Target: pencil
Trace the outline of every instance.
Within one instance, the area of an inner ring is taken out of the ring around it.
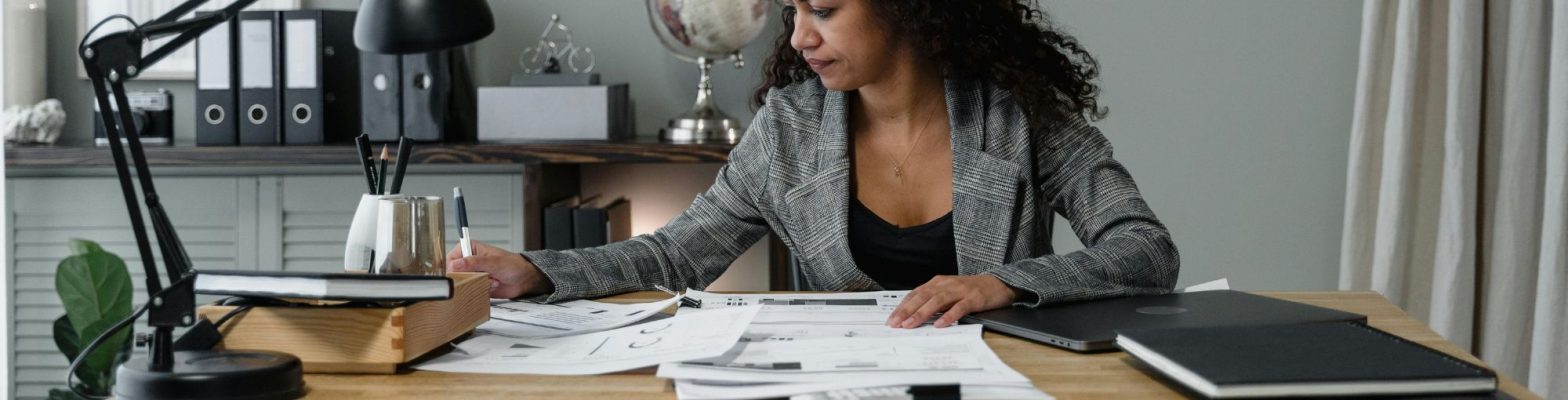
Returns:
[[[377,183],[371,159],[371,153],[368,134],[362,134],[355,138],[355,142],[359,161],[362,166],[368,186],[367,193],[374,194],[378,194]]]
[[[379,174],[379,181],[381,186],[377,192],[384,195],[391,194],[386,191],[391,188],[386,185],[387,173],[387,163],[389,156],[388,147],[384,144],[380,155]]]
[[[403,179],[412,149],[412,142],[406,137],[400,137],[395,160],[396,166],[393,175],[391,188],[389,194],[400,194]]]

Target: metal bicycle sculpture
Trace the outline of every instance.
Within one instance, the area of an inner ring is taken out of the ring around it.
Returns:
[[[561,73],[563,61],[565,65],[573,73],[591,73],[595,65],[595,59],[591,48],[576,46],[569,28],[561,22],[559,14],[552,14],[550,22],[542,33],[536,46],[524,49],[519,58],[519,64],[524,73],[534,74],[543,73]],[[553,40],[550,35],[558,33],[564,36],[564,42]]]

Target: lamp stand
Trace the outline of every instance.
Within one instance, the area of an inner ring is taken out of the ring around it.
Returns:
[[[123,83],[213,27],[233,19],[239,11],[256,0],[239,0],[216,13],[185,20],[179,20],[207,0],[187,0],[170,12],[127,31],[113,33],[79,46],[78,53],[91,83],[108,139],[121,189],[147,279],[149,326],[153,328],[151,336],[138,336],[137,344],[149,346],[147,356],[133,357],[117,369],[114,396],[123,399],[231,399],[264,400],[297,398],[304,392],[302,363],[297,357],[279,352],[206,350],[174,351],[173,329],[195,324],[194,268],[156,192],[129,106]],[[133,164],[170,284],[163,289],[144,223],[131,171]],[[150,52],[143,53],[142,44],[158,37],[178,35]],[[70,375],[91,350],[90,345],[72,364]],[[104,332],[94,343],[117,333],[117,329]],[[97,27],[86,33],[90,39]]]
[[[713,101],[713,89],[710,72],[714,60],[706,57],[699,57],[697,63],[701,72],[695,103],[691,110],[675,118],[671,119],[668,126],[660,130],[660,140],[671,142],[702,143],[706,142],[737,143],[745,129],[740,122],[728,116]]]

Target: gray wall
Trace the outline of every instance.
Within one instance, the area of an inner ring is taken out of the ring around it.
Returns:
[[[1296,289],[1329,290],[1335,289],[1343,208],[1344,185],[1360,29],[1361,2],[1353,0],[1288,1],[1282,0],[1078,0],[1047,2],[1047,8],[1100,59],[1102,67],[1102,104],[1110,106],[1111,116],[1098,124],[1117,148],[1116,157],[1131,170],[1149,204],[1170,229],[1182,255],[1181,285],[1225,277],[1238,289]],[[1057,238],[1072,237],[1069,231],[1058,230]]]
[[[1333,289],[1336,279],[1345,167],[1355,79],[1361,5],[1355,0],[1286,1],[1282,0],[1190,0],[1178,2],[1142,0],[1047,0],[1044,6],[1102,61],[1102,104],[1111,108],[1111,117],[1098,123],[1117,147],[1117,157],[1131,169],[1151,206],[1169,226],[1183,255],[1182,285],[1225,276],[1241,289]],[[649,30],[641,0],[500,0],[491,2],[499,18],[497,34],[475,45],[476,77],[484,85],[502,84],[516,68],[516,54],[535,41],[550,13],[560,13],[581,44],[593,48],[607,82],[631,82],[639,133],[651,136],[667,118],[688,108],[696,75],[693,67],[667,56]],[[74,75],[75,0],[50,0],[50,95],[64,100],[73,114],[65,139],[82,143],[90,137],[90,88]],[[751,62],[746,69],[715,68],[718,102],[733,114],[750,120],[749,93],[758,80],[758,68],[778,27],[774,26],[744,52]],[[179,101],[190,102],[190,82],[151,82],[174,90]],[[193,124],[188,116],[180,116],[176,141],[189,144]],[[1073,250],[1072,233],[1059,223],[1058,242],[1061,250]],[[681,199],[648,205],[672,215],[685,205]],[[357,2],[353,0],[314,0],[314,5],[351,9]],[[594,174],[651,174],[632,168],[609,168]],[[696,193],[705,182],[671,190]]]

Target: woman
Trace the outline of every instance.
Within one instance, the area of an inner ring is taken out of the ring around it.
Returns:
[[[795,0],[784,8],[785,30],[765,68],[766,83],[758,92],[759,112],[711,188],[697,198],[688,210],[654,233],[598,248],[515,253],[479,244],[473,257],[449,254],[449,269],[491,273],[493,298],[545,295],[548,302],[663,287],[702,288],[717,278],[733,260],[770,230],[788,246],[814,290],[914,289],[888,319],[888,326],[915,328],[940,312],[936,327],[950,326],[965,314],[1003,307],[1171,291],[1179,268],[1178,253],[1167,232],[1141,198],[1128,172],[1111,155],[1111,145],[1084,117],[1097,117],[1096,63],[1072,37],[1052,29],[1042,12],[1025,0]],[[1087,249],[1064,255],[1051,255],[1049,222],[1053,211],[1064,214]]]

